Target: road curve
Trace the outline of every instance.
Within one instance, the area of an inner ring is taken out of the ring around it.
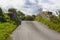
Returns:
[[[55,32],[54,31],[49,29],[44,25],[38,22],[32,21],[22,21],[21,25],[11,34],[13,40],[60,40],[60,34]]]

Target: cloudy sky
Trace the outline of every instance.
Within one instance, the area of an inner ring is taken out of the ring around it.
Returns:
[[[2,7],[5,12],[8,8],[15,8],[19,10],[20,10],[26,14],[32,15],[33,14],[37,13],[43,9],[44,10],[55,11],[57,11],[55,10],[60,8],[60,0],[0,0],[0,7]]]

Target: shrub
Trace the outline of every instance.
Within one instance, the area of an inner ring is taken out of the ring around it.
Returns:
[[[42,17],[38,17],[34,20],[37,21],[38,21],[46,25],[50,28],[58,32],[60,32],[60,24],[59,19],[55,18],[52,19],[54,20],[45,19]]]
[[[6,39],[9,35],[16,27],[17,26],[12,23],[6,22],[4,23],[0,23],[0,40],[6,40]]]

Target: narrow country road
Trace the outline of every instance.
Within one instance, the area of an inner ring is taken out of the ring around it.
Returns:
[[[38,22],[32,21],[22,21],[21,25],[11,34],[13,35],[11,35],[13,40],[60,40],[60,34],[55,32],[54,31],[49,29],[44,25]]]

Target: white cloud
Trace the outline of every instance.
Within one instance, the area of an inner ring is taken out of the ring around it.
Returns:
[[[16,7],[24,5],[24,0],[0,0],[0,7],[4,7],[9,6]]]
[[[27,14],[28,12],[28,14],[32,14],[38,12],[39,12],[39,11],[41,7],[45,10],[48,10],[53,11],[57,9],[58,8],[60,8],[60,0],[0,0],[0,7],[4,8],[2,9],[7,9],[11,7],[17,8],[18,9],[22,11]],[[28,3],[28,1],[29,1],[29,2]]]
[[[60,8],[60,0],[48,0],[51,1],[53,3],[54,3],[55,6]]]

